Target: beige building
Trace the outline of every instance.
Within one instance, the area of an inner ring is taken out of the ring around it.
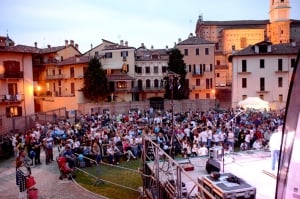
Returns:
[[[269,102],[271,109],[276,110],[285,108],[286,104],[289,87],[295,65],[298,52],[300,49],[300,45],[296,45],[296,41],[289,44],[273,44],[270,42],[260,42],[233,54],[230,58],[232,62],[233,71],[232,88],[232,107],[237,107],[238,103],[248,97],[259,97],[264,100]]]
[[[187,79],[190,91],[189,95],[189,99],[215,99],[215,78],[214,55],[214,43],[194,36],[191,33],[187,39],[179,42],[176,46],[184,56],[183,58],[186,65],[186,69],[187,73],[186,78]]]
[[[168,48],[164,49],[154,49],[153,46],[149,49],[146,48],[142,42],[141,47],[136,49],[135,54],[135,84],[134,88],[135,96],[134,100],[139,101],[152,98],[163,99],[165,91],[163,81],[164,78],[167,74],[167,70],[169,58],[168,54],[169,50]]]

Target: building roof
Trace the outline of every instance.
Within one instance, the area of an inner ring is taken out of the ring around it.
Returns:
[[[178,43],[177,46],[180,45],[194,45],[209,44],[215,44],[212,42],[207,40],[194,36],[189,36],[189,38]]]
[[[135,52],[136,61],[150,61],[157,60],[168,59],[169,54],[168,54],[170,49],[148,49],[144,47],[139,47]]]
[[[87,63],[89,62],[91,57],[87,56],[75,56],[65,59],[57,64],[59,66],[61,66],[73,64],[78,64]]]
[[[14,46],[7,46],[3,48],[0,48],[0,52],[7,52],[24,53],[36,54],[40,53],[40,49],[38,48],[33,47],[31,46],[21,45],[18,45]]]
[[[112,81],[125,80],[134,80],[136,79],[126,74],[113,74],[111,75],[107,75],[107,77],[108,81]]]
[[[265,42],[260,42],[256,44],[252,45],[250,45],[247,47],[243,49],[232,54],[231,57],[238,56],[247,56],[266,55],[282,55],[293,54],[297,54],[300,49],[300,45],[295,43],[276,44],[272,45],[272,43],[264,41]],[[255,46],[265,46],[267,45],[271,45],[271,50],[268,52],[259,52],[259,53],[255,51]]]
[[[201,23],[205,25],[208,25],[213,26],[211,25],[220,26],[243,26],[243,27],[251,25],[264,25],[269,24],[269,20],[233,20],[231,21],[198,21],[198,23]]]

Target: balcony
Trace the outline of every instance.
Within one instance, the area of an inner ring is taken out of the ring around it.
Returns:
[[[204,72],[200,72],[196,71],[197,72],[193,72],[192,75],[193,76],[203,76],[204,74]]]
[[[46,80],[55,80],[64,79],[64,75],[63,74],[60,74],[56,75],[48,75],[46,76]]]
[[[15,95],[6,94],[4,95],[0,95],[0,98],[3,100],[0,100],[0,103],[3,104],[17,104],[21,103],[24,99],[24,95],[23,94],[19,94]]]
[[[241,72],[237,72],[237,74],[242,75],[249,75],[253,72],[242,71]]]
[[[282,74],[290,72],[288,71],[282,70],[278,70],[274,72],[277,74]]]
[[[259,94],[264,94],[269,93],[269,91],[263,90],[258,90],[260,91],[255,91]]]
[[[23,71],[19,71],[15,72],[15,71],[13,72],[5,72],[4,74],[0,74],[0,79],[11,79],[9,78],[16,79],[20,79],[24,77]]]
[[[165,90],[165,88],[163,87],[143,87],[137,86],[133,88],[132,87],[132,92],[161,92]]]

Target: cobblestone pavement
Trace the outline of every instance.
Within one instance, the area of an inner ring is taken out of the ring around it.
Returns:
[[[78,185],[77,183],[67,179],[59,180],[59,172],[56,161],[54,161],[48,165],[45,165],[45,158],[43,150],[41,156],[42,165],[32,166],[32,175],[35,177],[37,184],[34,186],[38,189],[39,199],[71,199],[86,198],[90,199],[103,198],[102,196],[92,193]],[[18,198],[18,187],[16,186],[15,167],[14,157],[7,160],[0,162],[0,199],[14,199]],[[57,153],[56,149],[53,151]]]

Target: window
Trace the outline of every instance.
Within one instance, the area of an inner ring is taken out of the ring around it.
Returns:
[[[213,67],[211,63],[210,66],[210,71],[213,71]]]
[[[122,89],[127,88],[126,82],[124,81],[118,81],[117,83],[117,87],[118,89]]]
[[[142,67],[136,66],[135,67],[135,72],[139,74],[143,73],[142,72]]]
[[[209,48],[205,48],[205,55],[209,55]]]
[[[9,83],[7,84],[8,88],[7,86],[8,90],[8,94],[14,96],[18,94],[18,90],[17,83]]]
[[[212,78],[207,78],[206,81],[206,89],[208,89],[212,88]]]
[[[191,72],[192,68],[191,64],[189,64],[188,67],[188,71]]]
[[[95,53],[95,57],[98,57],[99,53],[97,50]]]
[[[265,91],[265,78],[260,78],[260,91]]]
[[[220,78],[218,77],[220,77],[220,73],[216,73],[216,77]]]
[[[162,66],[162,73],[166,73],[167,71],[167,66]]]
[[[219,43],[216,43],[215,45],[215,49],[218,50],[219,50]]]
[[[148,78],[146,81],[146,88],[150,88],[151,86],[151,82]]]
[[[278,71],[282,71],[283,69],[282,63],[282,59],[278,59]]]
[[[246,37],[241,37],[240,40],[240,44],[241,48],[246,48],[247,46],[247,41]]]
[[[211,97],[210,93],[206,93],[206,99],[210,99],[210,95]]]
[[[199,93],[196,93],[195,95],[195,99],[199,99]]]
[[[184,55],[187,56],[188,56],[188,49],[184,49]]]
[[[150,73],[150,67],[148,66],[146,67],[145,68],[145,73],[148,74]]]
[[[75,74],[74,69],[74,67],[71,67],[70,70],[70,78],[74,78]]]
[[[75,84],[73,83],[72,82],[70,86],[71,88],[71,94],[74,95],[75,95]]]
[[[196,48],[196,55],[199,55],[199,48]]]
[[[265,63],[264,59],[260,59],[260,67],[261,69],[265,68]]]
[[[247,88],[247,78],[242,78],[242,88]]]
[[[216,63],[216,65],[220,65],[220,60],[217,60]]]
[[[242,95],[242,100],[245,100],[247,97],[247,95]]]
[[[283,95],[281,94],[279,94],[278,98],[279,102],[283,102]]]
[[[278,87],[283,87],[283,79],[284,78],[280,77],[278,79]]]
[[[105,58],[112,58],[112,52],[106,52],[105,54]]]
[[[6,116],[9,117],[15,117],[22,116],[22,107],[16,106],[9,106],[11,107],[6,107]]]
[[[232,45],[232,49],[234,52],[235,49],[235,45]]]
[[[159,81],[160,80],[156,79],[154,81],[154,87],[157,88],[159,87]]]
[[[242,60],[242,72],[247,72],[247,60]]]
[[[196,79],[196,86],[200,86],[200,79]]]
[[[128,57],[128,51],[121,51],[121,57]]]
[[[291,67],[294,68],[296,63],[296,59],[292,58],[294,59],[291,59]]]
[[[156,73],[157,75],[158,71],[158,66],[154,66],[154,73]]]

